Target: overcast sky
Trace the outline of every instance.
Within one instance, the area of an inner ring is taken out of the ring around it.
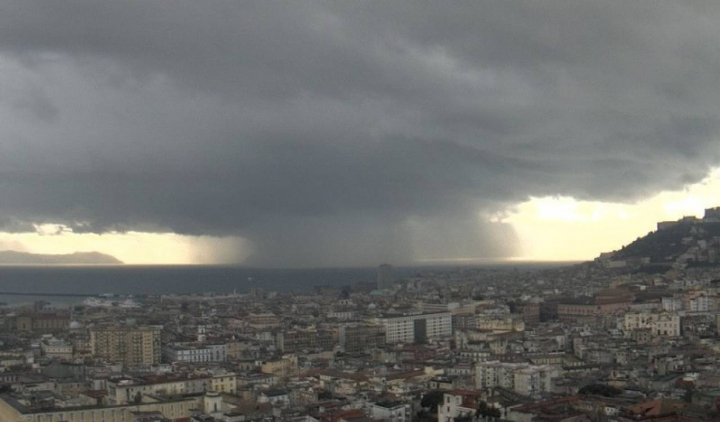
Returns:
[[[22,235],[62,236],[70,245],[99,236],[110,242],[130,233],[148,241],[167,234],[210,260],[279,266],[347,265],[472,257],[513,258],[522,255],[524,234],[511,216],[534,198],[560,197],[588,203],[637,204],[663,192],[681,190],[706,178],[720,161],[720,4],[714,1],[469,1],[465,2],[209,1],[58,1],[5,0],[0,5],[0,228],[7,247],[23,248]],[[37,233],[58,226],[58,233]]]

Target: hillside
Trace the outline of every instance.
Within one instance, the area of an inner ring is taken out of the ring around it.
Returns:
[[[37,254],[7,250],[8,251],[0,251],[0,265],[70,265],[74,264],[91,265],[112,265],[123,264],[123,262],[110,255],[104,254],[97,252],[78,252],[70,254],[60,254],[56,255],[44,254]]]
[[[652,232],[647,235],[636,240],[615,253],[612,257],[613,260],[628,260],[649,258],[651,264],[671,264],[679,262],[691,265],[702,263],[720,265],[720,222],[698,222],[694,223],[681,223],[674,226]]]

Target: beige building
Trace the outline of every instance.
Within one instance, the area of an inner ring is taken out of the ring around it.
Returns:
[[[33,313],[29,314],[24,314],[16,317],[16,330],[23,332],[46,333],[53,333],[65,331],[68,329],[70,321],[69,315],[48,313]]]
[[[158,399],[154,402],[129,405],[61,407],[49,408],[40,406],[23,397],[4,394],[0,396],[0,422],[135,422],[134,413],[141,412],[160,412],[168,419],[173,420],[191,417],[190,410],[202,407],[203,403],[203,397],[175,397],[171,399]]]
[[[680,336],[681,327],[679,315],[671,313],[628,313],[624,315],[624,328],[630,338],[633,332],[639,330],[645,330],[649,329],[652,336],[669,337],[676,337]]]
[[[652,336],[669,337],[679,337],[681,334],[681,320],[679,315],[665,313],[659,315],[657,319],[651,327]]]
[[[279,326],[280,319],[277,315],[270,313],[264,313],[262,314],[250,314],[247,318],[248,325],[253,328],[258,329],[271,328]]]
[[[237,391],[237,378],[236,374],[232,373],[227,373],[229,374],[216,375],[212,377],[211,382],[211,389],[215,392],[222,393],[235,394]]]
[[[275,375],[280,377],[284,377],[296,374],[298,369],[298,363],[297,356],[293,355],[286,355],[279,359],[261,362],[259,365],[262,373]]]
[[[650,328],[653,323],[657,320],[657,314],[644,312],[642,313],[626,313],[624,316],[624,320],[623,327],[626,332],[630,332],[639,329],[643,329]]]
[[[95,356],[111,362],[118,362],[130,367],[136,367],[147,366],[159,363],[161,356],[160,329],[152,327],[107,327],[91,329],[90,334],[90,341],[91,353]]]
[[[213,392],[233,394],[237,393],[237,375],[232,373],[213,375],[203,375],[191,377],[167,377],[153,376],[142,378],[132,378],[122,377],[108,380],[107,385],[109,402],[117,405],[132,403],[137,400],[142,400],[149,395],[181,395]]]
[[[67,342],[63,340],[54,338],[46,338],[41,341],[41,350],[44,356],[51,358],[69,360],[73,358],[73,347],[72,343]]]
[[[481,315],[477,315],[476,324],[477,329],[495,331],[517,331],[519,332],[524,331],[525,327],[524,321],[518,317],[506,315],[499,316],[489,315]]]

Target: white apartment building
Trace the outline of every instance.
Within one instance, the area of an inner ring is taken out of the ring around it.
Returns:
[[[684,302],[682,298],[673,296],[674,297],[662,297],[662,310],[668,312],[675,312],[684,309]]]
[[[370,407],[369,412],[372,418],[390,422],[408,422],[412,420],[412,414],[410,405],[400,402],[396,403],[373,403]]]
[[[692,312],[707,312],[711,311],[715,309],[715,298],[713,297],[701,295],[690,299],[689,304],[690,305],[689,310]]]
[[[227,360],[227,345],[223,344],[207,344],[187,343],[185,344],[169,344],[162,347],[162,353],[163,359],[167,362],[223,362]]]
[[[512,390],[520,394],[531,396],[535,396],[552,391],[552,380],[560,376],[561,371],[558,367],[547,365],[532,365],[524,363],[512,363],[493,361],[491,362],[481,362],[476,364],[475,371],[476,388],[481,389],[500,387]]]
[[[509,363],[505,363],[497,361],[479,362],[475,367],[475,371],[476,388],[483,389],[495,387],[502,387],[508,389],[514,389],[514,371],[528,366],[527,364]]]
[[[546,366],[532,366],[514,371],[514,391],[522,395],[534,397],[544,393],[552,392],[552,380],[556,378],[560,375],[560,369],[556,367]]]
[[[437,410],[439,422],[453,422],[458,418],[470,416],[474,417],[482,396],[480,392],[461,390],[452,390],[445,393],[443,398],[443,402],[439,405]]]
[[[451,313],[447,312],[432,313],[396,316],[386,316],[379,321],[385,326],[386,340],[387,343],[412,343],[452,336],[452,324]]]

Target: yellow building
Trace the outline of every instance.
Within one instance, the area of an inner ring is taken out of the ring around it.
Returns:
[[[524,331],[525,325],[523,321],[519,317],[506,315],[498,316],[493,315],[491,316],[481,314],[477,316],[476,323],[477,329],[495,331]]]
[[[52,333],[65,331],[69,328],[70,319],[69,315],[46,313],[38,313],[34,314],[24,314],[16,317],[16,330],[23,332],[46,333]]]
[[[267,374],[272,374],[281,377],[297,374],[298,366],[297,356],[293,355],[286,355],[279,359],[267,361],[263,361],[260,366],[261,372]]]
[[[236,374],[232,373],[217,375],[213,376],[211,383],[211,390],[215,392],[221,393],[234,394],[237,392],[237,378]]]
[[[160,362],[161,354],[160,329],[153,327],[106,327],[92,329],[90,333],[90,339],[91,353],[96,357],[112,362],[119,362],[129,367],[149,366]]]

